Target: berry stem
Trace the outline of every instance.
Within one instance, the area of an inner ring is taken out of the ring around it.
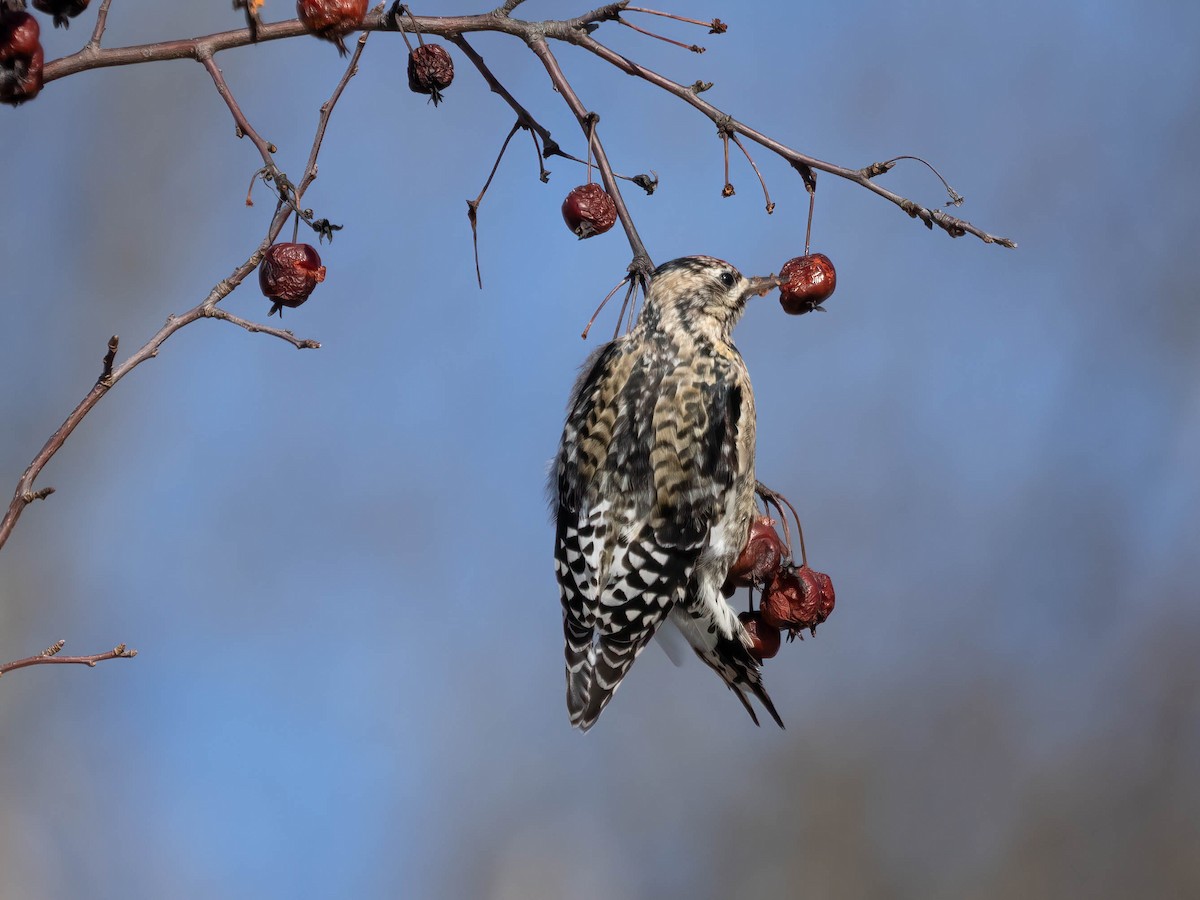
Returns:
[[[724,184],[722,190],[722,197],[729,197],[734,195],[735,191],[734,187],[730,181],[729,172],[729,133],[723,129],[718,133],[723,142]]]
[[[759,181],[764,193],[766,211],[769,216],[772,213],[776,205],[771,201],[768,190],[763,177],[754,160],[736,134],[731,132],[729,135],[748,160]]]
[[[877,165],[886,166],[889,170],[898,160],[911,160],[919,162],[926,166],[942,183],[950,199],[945,205],[959,207],[965,202],[965,198],[956,191],[933,165],[922,158],[911,155],[900,155]]]
[[[809,190],[809,196],[810,200],[807,219],[804,255],[809,255],[813,216],[815,201],[815,190]]]
[[[613,337],[614,340],[618,337],[621,327],[622,320],[625,316],[627,307],[629,311],[626,327],[627,332],[633,328],[634,315],[636,307],[636,296],[637,282],[631,280],[625,295],[620,313],[619,313]]]
[[[581,334],[581,338],[586,340],[591,328],[604,307],[620,288],[631,280],[628,275],[610,290],[595,310]]]
[[[624,7],[625,12],[649,14],[703,27],[708,27],[711,34],[721,34],[727,31],[727,25],[717,18],[710,21],[705,21],[647,8],[633,7]]]
[[[784,495],[766,486],[761,481],[756,481],[755,491],[767,506],[773,506],[779,512],[785,533],[785,542],[787,543],[789,555],[792,555],[792,546],[790,532],[787,520],[787,511],[791,511],[791,516],[795,520],[798,531],[802,565],[807,566],[807,557],[802,524],[796,509]]]
[[[592,146],[595,139],[596,116],[590,113],[588,117],[586,167],[587,165],[587,183],[592,184]]]
[[[617,21],[621,24],[639,33],[690,51],[696,53],[704,53],[706,48],[695,44],[689,45],[656,33],[641,28],[618,16]]]

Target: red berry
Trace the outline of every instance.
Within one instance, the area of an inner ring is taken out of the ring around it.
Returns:
[[[766,659],[772,658],[777,655],[781,645],[781,635],[779,629],[767,623],[759,612],[742,612],[737,616],[750,637],[752,642],[749,651],[760,663]]]
[[[617,219],[616,207],[613,201],[599,184],[589,183],[574,188],[567,196],[562,206],[562,213],[564,220],[573,233],[582,239],[607,232],[612,228]]]
[[[836,270],[827,255],[818,253],[794,258],[785,263],[780,272],[780,302],[785,312],[794,315],[800,315],[816,309],[833,294],[836,287]]]
[[[814,635],[816,627],[827,619],[834,606],[834,593],[830,577],[805,566],[795,568],[790,566],[780,570],[768,583],[763,595],[760,608],[764,621],[775,628],[787,629],[790,638],[806,628]]]
[[[344,36],[360,27],[367,12],[368,0],[297,0],[297,12],[308,31],[316,36],[334,43],[343,57],[347,54],[347,49],[343,40]]]
[[[269,315],[275,314],[284,306],[295,308],[305,303],[317,284],[325,279],[326,271],[315,248],[308,244],[292,243],[281,243],[270,246],[259,267],[259,283],[263,294],[274,302]]]
[[[726,587],[744,587],[764,583],[779,570],[787,550],[774,526],[776,521],[765,515],[754,518],[751,524],[746,544],[729,570],[726,580]]]
[[[52,15],[55,27],[69,27],[69,19],[79,15],[87,8],[90,0],[33,0],[34,8],[48,15]]]
[[[417,47],[410,52],[408,60],[408,75],[410,91],[429,95],[435,106],[442,101],[441,91],[450,86],[454,77],[454,68],[452,59],[447,51],[440,45],[424,44]]]
[[[0,6],[0,101],[15,106],[36,97],[42,88],[44,56],[40,41],[40,28],[35,18],[25,11],[4,11]]]

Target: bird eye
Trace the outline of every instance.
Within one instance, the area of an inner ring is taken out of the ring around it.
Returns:
[[[726,271],[722,271],[719,277],[722,283],[727,287],[732,287],[735,283],[735,279],[732,273],[727,270]]]

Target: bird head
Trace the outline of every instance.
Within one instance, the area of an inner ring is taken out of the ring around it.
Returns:
[[[728,340],[751,297],[766,293],[779,284],[773,276],[748,278],[727,262],[707,256],[690,256],[669,261],[658,267],[651,276],[648,295],[640,321],[651,327],[660,328],[678,326],[697,333],[707,334],[712,340]]]

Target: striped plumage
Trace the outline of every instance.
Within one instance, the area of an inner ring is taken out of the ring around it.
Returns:
[[[748,653],[748,636],[720,590],[729,568],[745,542],[754,508],[755,411],[751,380],[730,335],[751,296],[774,284],[765,279],[747,279],[728,263],[708,257],[687,257],[666,263],[653,272],[644,309],[632,331],[598,349],[587,361],[572,394],[550,487],[556,527],[555,559],[563,609],[568,709],[571,723],[585,731],[594,724],[634,660],[668,617],[679,627],[699,657],[722,677],[758,724],[745,690],[756,696],[778,724],[783,725],[762,685],[758,662]]]

